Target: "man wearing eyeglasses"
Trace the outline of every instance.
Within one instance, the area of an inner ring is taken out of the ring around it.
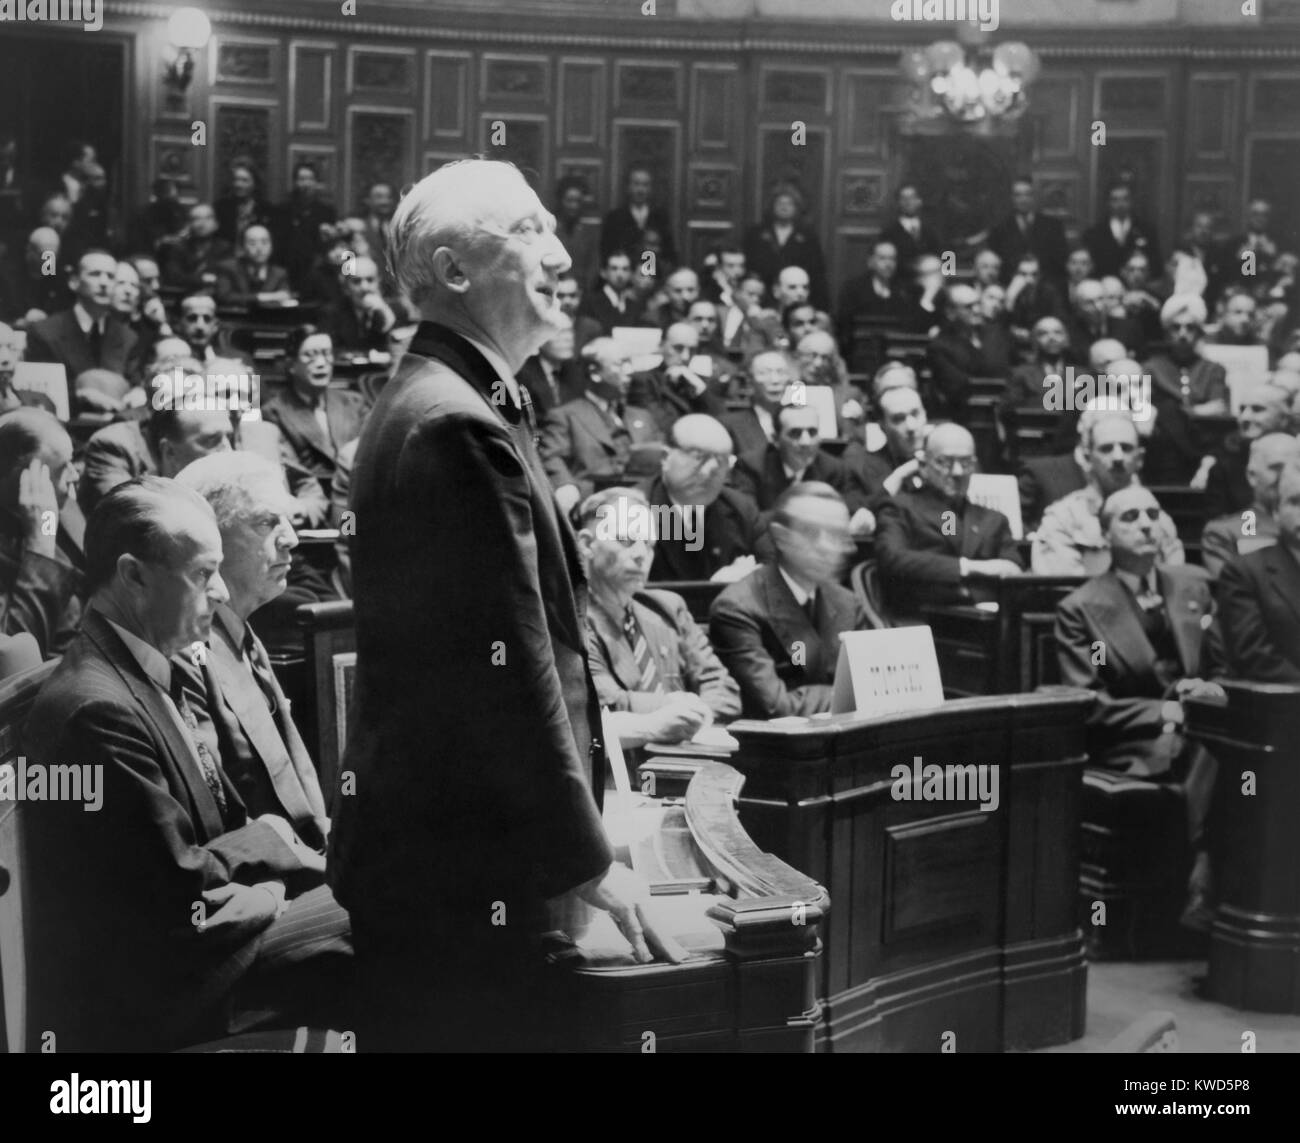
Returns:
[[[1152,399],[1156,414],[1155,428],[1148,446],[1147,474],[1151,483],[1187,484],[1197,475],[1203,459],[1203,449],[1196,430],[1196,418],[1228,414],[1228,390],[1224,365],[1207,360],[1198,352],[1208,311],[1204,302],[1198,295],[1174,295],[1164,304],[1160,316],[1169,350],[1148,359],[1142,368],[1152,377]]]
[[[965,419],[971,378],[991,376],[992,370],[984,349],[981,333],[984,321],[977,292],[970,286],[956,285],[948,288],[942,302],[944,321],[939,333],[930,343],[927,353],[933,379],[926,406],[933,417],[948,417],[960,421]]]
[[[958,424],[946,423],[931,429],[919,454],[920,490],[901,489],[890,499],[880,502],[876,545],[886,602],[899,617],[918,618],[922,605],[976,602],[993,598],[988,581],[1023,572],[1021,558],[1007,518],[1001,513],[973,503],[967,497],[970,479],[977,466],[973,436]]]
[[[711,381],[712,364],[709,359],[699,360],[700,336],[693,324],[681,321],[668,325],[661,346],[662,362],[655,369],[633,375],[628,394],[629,403],[650,412],[661,432],[667,435],[676,419],[691,412],[721,417],[726,411],[725,401]]]
[[[674,423],[660,473],[647,483],[646,494],[651,507],[661,513],[670,509],[683,515],[683,529],[658,537],[650,570],[650,580],[668,581],[733,580],[741,578],[756,566],[756,560],[770,555],[770,542],[755,502],[727,484],[735,461],[729,434],[721,423],[708,415],[690,414]]]
[[[1204,636],[1211,624],[1213,605],[1208,574],[1201,568],[1160,563],[1162,510],[1151,491],[1133,484],[1110,494],[1100,508],[1100,526],[1113,561],[1110,569],[1070,594],[1058,607],[1055,631],[1062,682],[1094,691],[1100,700],[1089,717],[1088,745],[1091,764],[1132,776],[1151,778],[1179,786],[1186,798],[1188,842],[1197,854],[1185,920],[1200,923],[1208,871],[1204,848],[1204,830],[1216,769],[1211,755],[1183,735],[1183,698],[1219,689],[1202,681]]]

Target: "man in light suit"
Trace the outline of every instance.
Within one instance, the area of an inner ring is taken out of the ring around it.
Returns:
[[[349,975],[351,951],[347,918],[321,883],[324,860],[297,839],[285,818],[269,813],[253,819],[220,762],[214,728],[195,699],[201,686],[187,650],[208,637],[215,607],[229,598],[220,573],[221,537],[206,501],[171,481],[145,476],[112,490],[86,528],[86,560],[91,602],[80,633],[37,698],[25,730],[28,761],[40,766],[76,761],[97,769],[99,812],[67,800],[30,803],[28,840],[35,902],[29,922],[34,1027],[55,1030],[60,1050],[166,1050],[258,1025],[267,1013],[278,1022],[351,1020],[333,1005]]]
[[[1253,497],[1243,510],[1228,512],[1208,521],[1202,530],[1202,566],[1216,580],[1223,568],[1237,557],[1276,544],[1279,534],[1277,520],[1280,475],[1288,463],[1300,459],[1300,440],[1284,432],[1272,432],[1257,438],[1250,445],[1246,476]]]
[[[82,254],[69,282],[76,299],[71,308],[34,323],[28,328],[27,361],[63,364],[70,382],[89,368],[104,368],[125,376],[137,341],[136,335],[112,313],[112,296],[117,264],[114,258],[104,250],[91,249]]]
[[[593,494],[580,506],[578,542],[592,590],[587,619],[588,658],[601,705],[616,713],[613,724],[624,746],[641,746],[648,742],[676,743],[691,738],[700,727],[740,716],[740,690],[717,658],[704,632],[694,623],[684,598],[670,591],[647,589],[646,582],[659,532],[667,523],[652,513],[645,496],[633,488],[615,488]]]
[[[1300,685],[1300,461],[1293,459],[1282,469],[1277,489],[1277,544],[1245,554],[1226,564],[1220,574],[1218,594],[1229,675],[1254,681]]]
[[[571,892],[613,915],[639,961],[650,961],[652,945],[675,960],[683,954],[652,923],[647,888],[613,860],[595,798],[605,783],[597,701],[586,662],[586,588],[574,535],[559,511],[535,447],[530,404],[523,403],[514,374],[555,330],[557,276],[570,265],[551,217],[516,168],[506,163],[471,160],[441,166],[405,195],[392,221],[393,270],[425,320],[376,403],[358,444],[350,493],[359,528],[351,540],[357,647],[356,688],[340,789],[330,836],[329,881],[352,914],[364,999],[358,1041],[377,1049],[523,1049],[551,1044],[565,1032],[537,936],[548,929],[547,900]]]
[[[286,819],[309,848],[324,853],[329,824],[316,770],[290,714],[289,703],[271,667],[267,652],[249,622],[252,614],[285,592],[293,551],[298,541],[291,522],[296,506],[285,485],[282,471],[272,462],[251,452],[225,452],[197,459],[177,476],[178,482],[203,496],[212,508],[221,534],[223,554],[221,572],[230,600],[217,605],[203,669],[207,686],[208,709],[218,731],[223,766],[251,814],[274,813]]]
[[[648,410],[624,403],[633,377],[628,354],[609,338],[599,338],[585,345],[582,355],[587,370],[586,389],[582,396],[556,407],[545,418],[540,441],[541,458],[555,490],[556,503],[565,514],[595,490],[594,478],[618,476],[626,472],[632,480],[638,475],[649,475],[658,468],[657,458],[661,450],[643,448],[664,442],[664,435]],[[653,462],[646,458],[655,453]]]
[[[855,596],[837,582],[845,560],[853,549],[848,510],[839,494],[826,483],[815,481],[793,485],[779,498],[770,523],[777,558],[721,592],[710,608],[710,638],[721,661],[740,685],[744,716],[763,719],[793,715],[809,715],[830,710],[840,633],[865,627],[867,620]]]

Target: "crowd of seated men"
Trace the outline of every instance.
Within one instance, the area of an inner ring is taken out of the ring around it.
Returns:
[[[1125,186],[1109,193],[1106,214],[1072,250],[1060,222],[1038,209],[1032,178],[1012,184],[1012,211],[974,243],[950,245],[913,184],[898,188],[897,212],[843,282],[835,284],[796,189],[775,192],[764,219],[693,267],[679,265],[668,215],[655,200],[652,171],[633,168],[624,202],[591,228],[583,180],[562,180],[555,210],[574,264],[559,280],[560,328],[519,373],[556,503],[572,522],[589,581],[588,652],[599,696],[626,746],[685,742],[713,723],[829,712],[841,633],[877,623],[924,624],[928,606],[991,605],[997,582],[1032,571],[1080,577],[1058,614],[1061,677],[1100,696],[1090,729],[1091,764],[1175,785],[1186,799],[1188,839],[1199,855],[1188,913],[1194,923],[1213,894],[1205,840],[1214,761],[1183,737],[1180,701],[1225,677],[1300,683],[1300,359],[1294,281],[1283,278],[1265,204],[1252,204],[1245,233],[1219,243],[1201,214],[1166,262]],[[25,633],[42,659],[62,658],[33,715],[32,757],[111,756],[121,800],[92,824],[109,859],[79,882],[84,897],[68,915],[130,929],[104,962],[100,1008],[62,1014],[86,1044],[173,1046],[287,1017],[331,1020],[312,1000],[345,1000],[349,928],[320,878],[328,824],[313,767],[272,664],[297,604],[348,596],[347,528],[352,467],[369,400],[335,376],[336,354],[401,350],[396,332],[411,319],[383,258],[397,188],[377,182],[356,215],[339,220],[308,163],[295,167],[293,192],[278,207],[266,201],[252,166],[237,161],[221,199],[184,206],[164,179],[123,240],[56,194],[0,267],[0,640]],[[316,320],[284,332],[280,383],[243,414],[154,400],[159,375],[223,376],[252,364],[230,338],[231,309],[270,310],[290,300],[315,306]],[[983,462],[975,416],[988,398],[996,437],[990,463],[1018,478],[1025,541],[971,490]],[[1021,454],[1019,437],[1069,367],[1118,379],[1110,394],[1081,395],[1057,410],[1043,455]],[[60,424],[47,393],[13,386],[20,360],[64,365],[74,425]],[[1264,347],[1269,374],[1232,392],[1206,346]],[[1203,492],[1204,539],[1189,545],[1159,497],[1166,484]],[[178,899],[206,901],[205,924],[178,937],[163,921]],[[718,583],[706,623],[697,621],[675,584]],[[84,825],[68,816],[43,834],[43,858],[58,877],[60,831]],[[875,561],[879,599],[846,584],[861,558]],[[338,546],[298,543],[300,529],[339,528]],[[652,354],[628,342],[627,327],[651,330]],[[175,1001],[140,1014],[139,989]],[[1228,412],[1237,427],[1216,437],[1201,430]],[[1261,275],[1239,275],[1242,254],[1259,252]],[[70,168],[97,179],[84,154]]]

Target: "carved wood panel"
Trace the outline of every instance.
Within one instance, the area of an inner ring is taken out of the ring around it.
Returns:
[[[399,190],[412,179],[414,162],[413,157],[414,111],[362,106],[348,109],[347,138],[347,207],[361,199],[368,184],[380,180],[389,181]]]
[[[328,133],[334,130],[333,98],[334,50],[331,45],[305,42],[293,42],[290,46],[290,117],[291,131],[308,133]]]
[[[470,71],[473,56],[467,52],[427,51],[425,67],[425,106],[426,137],[440,141],[453,140],[467,142],[469,119]]]

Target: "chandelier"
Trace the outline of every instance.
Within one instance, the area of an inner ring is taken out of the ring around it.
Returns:
[[[961,124],[978,124],[992,120],[1012,121],[1023,114],[1027,107],[1026,88],[1038,74],[1040,66],[1037,55],[1025,44],[1018,42],[1002,43],[989,53],[975,48],[969,49],[954,41],[939,41],[923,49],[912,49],[903,54],[899,65],[903,75],[914,84],[913,102],[917,113],[928,119],[944,115]]]

